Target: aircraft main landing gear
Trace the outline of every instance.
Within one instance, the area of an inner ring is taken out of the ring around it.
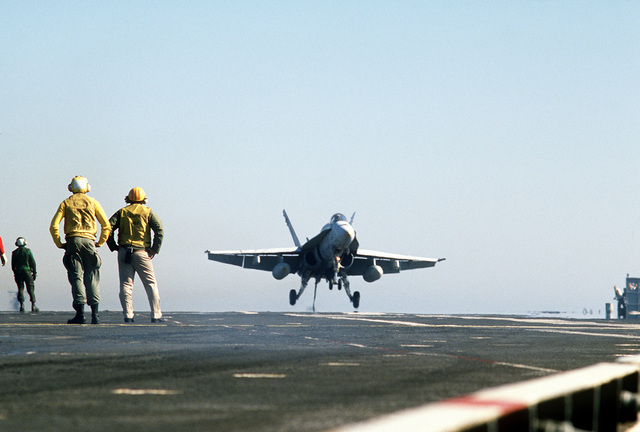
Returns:
[[[351,299],[352,302],[355,309],[356,307],[356,310],[359,306],[360,299],[360,295],[359,291],[355,291]]]
[[[294,306],[296,304],[297,298],[297,294],[295,289],[292,289],[290,292],[289,297],[290,305]]]
[[[350,284],[345,274],[339,281],[340,282],[338,290],[342,287],[340,285],[345,288],[345,292],[349,298],[353,305],[356,310],[359,306],[360,300],[360,295],[359,291],[355,291],[352,296],[350,289]]]
[[[303,276],[301,282],[301,286],[299,292],[296,292],[295,288],[290,291],[289,296],[290,305],[295,305],[297,300],[302,294],[306,288],[308,283],[310,279],[310,276]]]

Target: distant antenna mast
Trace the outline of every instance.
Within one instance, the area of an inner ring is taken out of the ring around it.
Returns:
[[[289,229],[295,245],[296,247],[300,248],[301,246],[300,242],[291,223],[287,214],[285,210],[283,208],[283,215],[285,219],[287,225]]]
[[[352,225],[355,217],[356,212],[354,212],[349,223],[351,225]]]

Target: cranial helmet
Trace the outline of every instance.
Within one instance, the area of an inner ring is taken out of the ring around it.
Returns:
[[[91,189],[90,184],[89,186],[88,181],[85,177],[79,176],[75,176],[72,180],[68,187],[69,191],[76,193],[88,193]]]
[[[125,196],[125,201],[128,203],[146,203],[147,199],[146,195],[143,189],[139,187],[135,187],[130,190],[130,191],[126,197]]]
[[[20,247],[28,245],[26,239],[22,237],[18,237],[15,243],[15,245]]]

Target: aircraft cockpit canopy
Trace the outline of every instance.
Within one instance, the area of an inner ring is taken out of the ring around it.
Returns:
[[[333,215],[331,219],[331,224],[333,224],[339,221],[347,221],[347,219],[344,215],[340,213],[337,213]]]

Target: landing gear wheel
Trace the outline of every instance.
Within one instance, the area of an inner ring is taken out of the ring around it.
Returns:
[[[330,280],[328,284],[329,290],[332,290],[333,288],[333,282],[331,281]]]
[[[296,304],[297,298],[296,292],[293,288],[290,292],[289,297],[290,305],[292,305],[292,306]]]
[[[338,290],[341,290],[342,288],[342,279],[338,281]]]
[[[359,291],[355,291],[352,298],[353,307],[357,309],[359,306],[360,299],[360,295]]]

